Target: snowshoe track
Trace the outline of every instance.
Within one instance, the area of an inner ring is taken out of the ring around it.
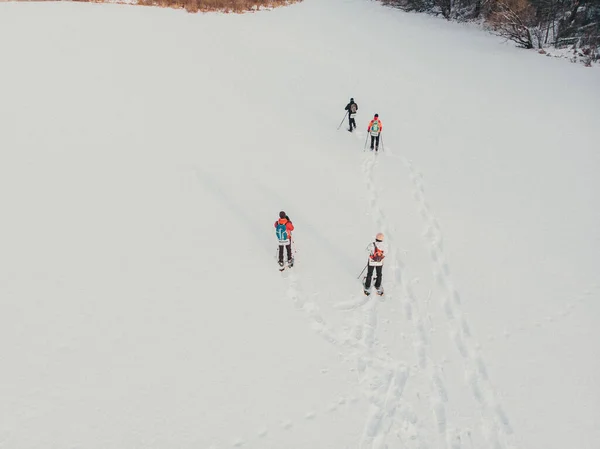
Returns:
[[[369,203],[372,216],[378,231],[383,232],[388,243],[391,261],[386,264],[391,276],[392,287],[388,296],[398,300],[407,318],[413,325],[413,347],[419,364],[413,375],[423,377],[430,387],[431,391],[431,407],[440,437],[441,447],[447,447],[446,442],[449,438],[446,411],[447,396],[442,378],[437,372],[431,360],[429,335],[432,331],[431,327],[425,319],[416,296],[411,286],[411,282],[407,282],[408,272],[401,258],[402,251],[398,245],[392,228],[386,221],[378,200],[379,196],[375,184],[375,173],[380,155],[369,153],[363,157],[363,171],[369,195]],[[414,413],[401,415],[404,417],[395,426],[405,431],[408,424],[414,429],[418,429],[419,418]],[[413,438],[419,442],[417,447],[427,447],[417,431]],[[392,429],[384,429],[388,432]]]
[[[490,381],[487,368],[479,351],[480,346],[470,331],[470,327],[462,311],[461,299],[459,293],[453,284],[449,266],[445,258],[443,246],[443,237],[439,223],[435,216],[431,213],[430,208],[426,201],[422,175],[415,170],[411,162],[405,158],[401,158],[408,170],[413,188],[413,196],[417,203],[419,212],[425,223],[424,233],[433,267],[435,281],[445,294],[439,299],[449,330],[450,336],[462,358],[465,371],[465,377],[474,397],[480,406],[482,432],[490,448],[497,449],[517,448],[508,416],[498,400],[498,394]]]

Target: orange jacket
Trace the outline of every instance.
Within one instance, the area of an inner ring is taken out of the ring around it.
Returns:
[[[378,122],[379,128],[379,132],[383,131],[382,130],[382,125],[381,121],[377,118],[376,120],[375,118],[371,120],[368,126],[368,130],[366,131],[370,132],[371,130],[371,128],[374,122]]]
[[[286,228],[291,239],[291,231],[295,230],[294,229],[294,226],[291,221],[290,221],[285,218],[281,218],[274,223],[274,227],[276,228],[278,224],[285,224],[286,226]]]

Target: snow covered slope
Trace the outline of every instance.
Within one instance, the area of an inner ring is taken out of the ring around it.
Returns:
[[[388,9],[363,0],[305,0],[302,4],[250,15],[201,14],[117,5],[50,3],[4,3],[0,5],[0,205],[0,448],[305,448],[561,448],[593,449],[600,438],[599,270],[600,256],[599,72],[561,61],[532,56],[468,27]],[[364,249],[378,230],[384,232],[391,250],[384,271],[385,298],[364,298],[357,277],[366,262]],[[273,223],[283,208],[295,223],[296,267],[283,273],[277,272]],[[363,151],[366,124],[376,111],[384,122],[384,151],[377,155]],[[336,130],[351,95],[360,105],[357,134]]]

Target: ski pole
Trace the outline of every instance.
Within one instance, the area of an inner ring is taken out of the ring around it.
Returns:
[[[369,133],[367,133],[367,135],[364,146],[364,150],[366,150],[368,139],[369,137]]]
[[[359,279],[367,267],[368,265],[368,263],[367,263],[359,275],[358,275],[357,279]]]
[[[384,146],[383,138],[381,134],[380,138],[381,140],[382,151],[385,151]]]
[[[348,111],[347,110],[341,122],[340,123],[340,124],[337,129],[339,130],[341,126],[345,120],[347,115],[348,115]]]

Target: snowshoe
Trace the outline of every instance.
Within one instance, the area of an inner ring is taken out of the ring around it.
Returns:
[[[363,286],[363,291],[366,296],[369,296],[371,293],[371,287],[367,288],[366,286],[365,288],[365,284],[364,280],[362,284]]]

